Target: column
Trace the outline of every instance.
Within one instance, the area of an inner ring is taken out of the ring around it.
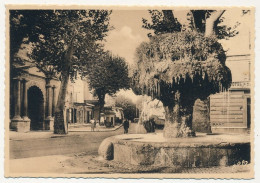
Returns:
[[[26,121],[30,121],[30,119],[28,117],[28,102],[27,87],[27,81],[25,78],[23,81],[23,120]]]
[[[47,118],[51,118],[52,116],[52,105],[51,92],[51,88],[50,84],[47,84],[46,87],[46,92],[47,96],[46,94],[47,100],[46,99],[47,112]]]
[[[14,94],[15,105],[14,108],[15,106],[14,116],[12,120],[13,121],[18,121],[22,120],[21,115],[21,91],[20,93],[21,85],[20,87],[21,83],[20,85],[21,81],[20,78],[15,78],[14,81],[15,81]]]
[[[52,88],[53,95],[52,100],[52,115],[54,118],[55,114],[55,109],[56,105],[55,104],[56,92],[56,88],[55,84]]]
[[[14,131],[22,132],[26,132],[30,131],[30,120],[26,121],[24,121],[21,117],[21,79],[19,78],[14,79],[15,82],[14,83],[15,85],[14,90],[15,110],[15,114],[12,120],[11,121],[10,128],[16,130]]]
[[[46,81],[46,106],[47,118],[45,120],[45,128],[43,129],[48,130],[49,130],[53,131],[54,129],[54,119],[52,117],[52,97],[51,99],[52,88],[50,84],[50,78],[47,78]]]

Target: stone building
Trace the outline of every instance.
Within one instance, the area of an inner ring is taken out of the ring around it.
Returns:
[[[15,74],[11,75],[10,80],[10,129],[21,132],[26,132],[32,130],[53,130],[54,115],[54,111],[57,100],[60,83],[58,79],[52,78],[48,78],[41,72],[35,67],[30,67],[25,64],[24,66],[20,66],[12,67],[10,72],[15,72]]]
[[[92,118],[98,119],[99,109],[97,105],[97,99],[93,95],[89,88],[88,82],[79,78],[74,81],[75,82],[70,82],[68,87],[66,101],[65,107],[66,109],[66,121],[67,121],[69,125],[77,125],[88,124]]]
[[[12,71],[14,76],[10,78],[10,129],[16,131],[23,132],[43,130],[48,130],[53,131],[54,121],[54,112],[58,97],[60,85],[60,81],[56,78],[48,78],[35,67],[30,67],[30,61],[24,65],[16,66],[15,71]],[[69,81],[65,102],[65,119],[68,124],[83,124],[90,123],[91,118],[94,118],[94,114],[98,115],[98,107],[96,104],[96,98],[92,95],[87,82],[80,79],[73,81]],[[90,100],[90,103],[86,102]]]

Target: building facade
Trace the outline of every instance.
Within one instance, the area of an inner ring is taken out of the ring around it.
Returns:
[[[83,79],[79,78],[72,82],[70,81],[68,87],[65,108],[67,109],[65,110],[66,116],[66,120],[69,125],[79,125],[90,124],[90,120],[93,119],[99,120],[99,112],[98,99],[94,96],[92,91],[89,89],[89,85],[87,79]]]
[[[29,68],[23,69],[23,72],[17,74],[13,77],[10,78],[10,117],[10,129],[15,131],[26,132],[32,130],[53,130],[54,120],[54,111],[57,101],[57,92],[59,91],[60,83],[57,79],[53,78],[46,78],[44,74],[40,72],[34,66]]]
[[[251,72],[250,73],[251,67],[251,59],[250,55],[231,55],[233,56],[228,56],[226,62],[227,66],[231,69],[232,75],[232,84],[230,88],[226,91],[224,90],[220,93],[210,96],[210,120],[212,132],[233,132],[237,133],[244,132],[248,132],[250,128],[251,124]]]

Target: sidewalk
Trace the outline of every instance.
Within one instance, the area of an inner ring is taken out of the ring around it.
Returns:
[[[58,155],[37,157],[18,159],[13,159],[9,161],[9,173],[14,176],[28,176],[37,174],[40,175],[49,174],[60,175],[61,177],[66,176],[73,176],[70,174],[78,174],[83,176],[81,177],[85,177],[91,174],[99,174],[102,178],[102,174],[121,173],[167,173],[198,174],[196,175],[205,174],[225,174],[229,173],[236,174],[244,174],[249,173],[252,168],[252,164],[239,165],[223,166],[219,167],[199,168],[174,168],[168,167],[162,168],[154,166],[154,167],[132,165],[130,164],[123,164],[114,160],[110,161],[104,160],[102,158],[95,156],[84,155],[84,153],[76,153],[68,155]]]
[[[107,128],[104,126],[98,126],[98,124],[94,131],[95,132],[91,131],[91,126],[89,125],[69,125],[68,134],[55,134],[51,131],[33,131],[25,132],[27,133],[21,132],[9,131],[9,139],[12,140],[20,140],[33,139],[37,138],[38,139],[55,138],[60,137],[65,137],[78,135],[77,131],[78,132],[92,132],[90,133],[99,132],[105,132],[114,131],[120,128],[123,125],[116,126],[112,128]]]
[[[92,132],[94,131],[91,131],[91,124],[85,124],[83,125],[69,125],[69,130],[67,131],[72,132]],[[99,126],[97,123],[96,129],[95,127],[94,132],[102,132],[114,131],[118,129],[123,125],[121,124],[119,125],[114,127],[108,128],[107,128],[104,126]]]

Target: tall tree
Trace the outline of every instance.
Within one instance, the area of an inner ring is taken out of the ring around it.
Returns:
[[[33,43],[34,48],[32,54],[30,55],[39,69],[48,73],[56,73],[61,81],[61,86],[55,111],[54,126],[54,133],[67,133],[67,125],[65,122],[63,113],[65,104],[65,99],[69,78],[73,79],[77,73],[81,74],[86,71],[86,67],[91,61],[96,59],[103,48],[100,43],[110,29],[109,18],[111,11],[103,10],[13,10],[13,13],[11,10],[11,20],[17,21],[13,35],[14,33],[19,34],[19,30],[26,29],[26,34],[23,34],[24,38],[20,38],[10,42],[17,43],[26,40]],[[13,51],[15,54],[16,50],[15,45],[13,43]],[[48,74],[46,77],[50,77]]]
[[[10,74],[11,78],[21,74],[21,73],[25,72],[26,69],[32,67],[30,66],[34,66],[34,64],[25,64],[25,61],[18,56],[18,53],[21,48],[22,50],[22,44],[26,44],[30,43],[30,41],[34,42],[36,41],[38,37],[35,33],[35,29],[37,29],[37,25],[40,21],[39,20],[39,12],[35,11],[10,10],[9,14],[10,28],[9,33],[10,31]]]
[[[174,23],[171,24],[176,28],[167,28],[170,26],[164,26],[164,31],[158,31],[158,27],[165,22],[163,17],[167,17],[167,19],[171,19],[167,22],[179,22],[173,15],[169,16],[169,14],[173,14],[173,10],[168,10],[160,11],[154,10],[148,12],[151,14],[152,24],[147,21],[148,20],[143,19],[143,27],[153,31],[155,35],[158,35],[166,32],[169,33],[177,32],[187,30],[187,29],[201,34],[207,37],[215,36],[219,39],[227,39],[234,36],[238,34],[238,32],[236,29],[239,24],[238,21],[232,28],[222,23],[225,19],[222,15],[224,14],[225,10],[217,10],[219,11],[211,10],[192,10],[187,14],[187,18],[189,22],[188,26]],[[204,116],[203,115],[204,119],[198,119],[203,121],[207,124],[208,128],[204,130],[207,132],[211,132],[210,128],[209,117],[209,98],[207,98],[202,101],[198,99],[195,103],[195,109],[202,105],[207,111],[203,112]],[[243,15],[247,13],[247,11],[243,11]],[[151,37],[151,32],[147,35]],[[195,110],[195,113],[199,112],[199,110]],[[160,14],[160,17],[155,15]]]
[[[94,90],[94,94],[98,97],[99,105],[99,115],[102,111],[105,103],[105,95],[107,94],[111,95],[114,94],[121,89],[128,89],[129,87],[130,80],[128,76],[128,67],[124,59],[120,57],[116,56],[114,56],[109,52],[104,52],[96,62],[94,62],[88,66],[87,71],[87,77],[89,81],[90,86],[91,87],[89,88]],[[100,120],[100,115],[99,118]]]
[[[133,90],[140,94],[146,94],[161,101],[163,104],[165,111],[166,117],[164,132],[164,137],[183,137],[193,135],[190,130],[194,103],[196,99],[206,99],[209,95],[220,91],[224,88],[228,88],[231,83],[231,71],[226,67],[225,62],[226,58],[224,50],[218,40],[215,36],[206,37],[202,34],[196,32],[184,31],[185,32],[170,33],[154,36],[150,40],[148,43],[144,42],[137,48],[137,69],[133,76]]]
[[[190,94],[191,96],[187,97],[184,91],[176,89],[179,92],[177,92],[166,84],[172,79],[176,79],[172,74],[177,71],[168,72],[168,75],[164,74],[164,78],[159,77],[161,74],[160,65],[151,63],[155,62],[154,58],[160,60],[163,67],[163,72],[167,72],[167,69],[180,69],[180,67],[176,68],[171,66],[171,62],[166,62],[170,60],[174,61],[177,67],[175,60],[189,61],[193,62],[196,61],[210,61],[209,56],[213,54],[211,50],[214,46],[216,51],[214,51],[223,67],[223,72],[226,77],[223,80],[226,84],[224,88],[228,87],[231,81],[231,74],[229,70],[225,65],[225,54],[221,45],[217,43],[218,39],[228,38],[234,36],[239,32],[235,31],[237,24],[233,29],[230,27],[224,26],[220,24],[223,20],[222,14],[226,11],[202,10],[191,10],[188,16],[190,22],[188,27],[177,23],[178,21],[173,15],[172,10],[168,10],[160,11],[154,10],[149,12],[151,15],[152,23],[147,23],[149,22],[143,18],[144,28],[152,30],[155,34],[154,38],[150,38],[150,43],[146,45],[142,44],[137,50],[138,66],[138,73],[134,73],[134,77],[139,82],[133,81],[139,90],[142,86],[142,91],[149,95],[154,95],[154,92],[149,91],[150,83],[148,81],[158,80],[155,84],[160,92],[167,92],[161,95],[166,96],[167,100],[163,103],[165,107],[166,115],[166,121],[180,121],[180,116],[187,116],[188,113],[191,116],[192,107],[186,105],[193,104],[195,99],[201,98],[201,99],[206,100],[205,96],[220,91],[216,88],[209,92],[203,93],[199,95],[195,92]],[[167,28],[170,26],[164,26],[164,31],[159,31],[161,26],[165,24],[166,20],[176,27],[174,28]],[[179,130],[167,130],[173,132],[174,136],[182,136]],[[188,70],[183,68],[181,75],[182,79],[187,74]],[[186,124],[190,127],[191,120],[189,116],[187,121],[186,117]],[[190,85],[198,89],[198,86],[191,84]],[[155,49],[150,47],[153,45],[158,51],[153,50]],[[203,73],[204,66],[202,67],[200,72]],[[166,123],[166,126],[173,126],[169,123]],[[186,54],[184,53],[191,50],[190,54]],[[170,136],[168,132],[165,132],[166,136]],[[197,43],[201,43],[200,47],[198,47]],[[178,87],[179,83],[177,78],[177,84],[175,83]],[[162,84],[166,86],[166,88],[162,88]],[[170,106],[164,103],[170,102]],[[179,103],[179,107],[173,103]],[[172,94],[177,95],[169,98]],[[215,71],[219,72],[216,66]],[[141,84],[140,81],[147,81]],[[152,37],[151,33],[147,36]],[[197,57],[200,53],[201,58]],[[173,34],[164,34],[168,32]],[[177,48],[173,43],[179,46]],[[191,36],[187,36],[187,30],[189,35]],[[185,65],[189,63],[181,63]],[[182,103],[186,100],[186,104]],[[185,95],[185,98],[180,97]],[[196,39],[197,36],[200,40]],[[157,69],[154,67],[160,67]],[[181,129],[178,127],[175,125],[175,127]],[[192,74],[192,79],[194,74]],[[163,100],[164,97],[160,99]]]

